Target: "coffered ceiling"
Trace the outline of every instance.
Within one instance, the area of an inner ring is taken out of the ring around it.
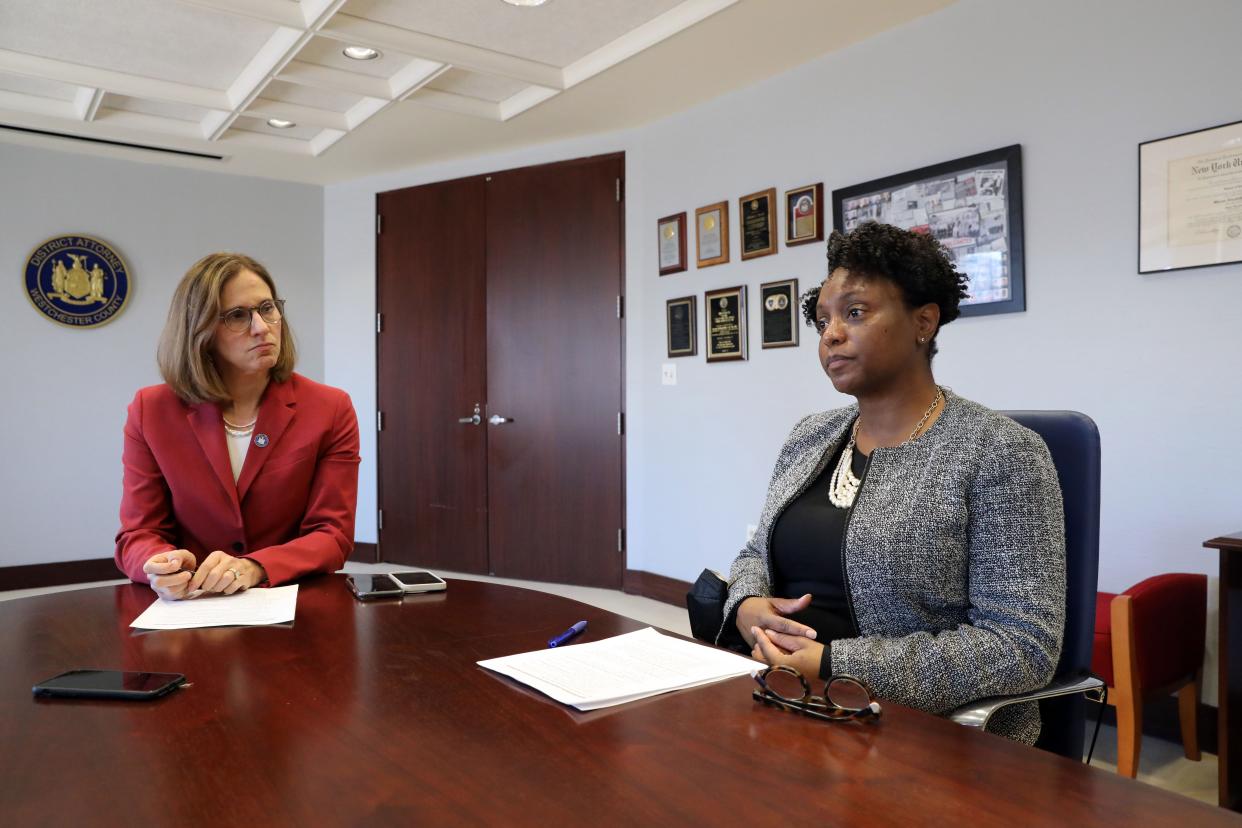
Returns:
[[[0,0],[0,126],[0,139],[228,171],[323,183],[438,160],[642,123],[750,83],[944,6],[953,0],[550,0],[541,7],[520,8],[495,0]],[[374,50],[369,60],[350,59],[344,52],[350,46]],[[606,107],[586,91],[607,96]],[[57,135],[94,139],[89,144]],[[133,144],[182,154],[138,149]]]

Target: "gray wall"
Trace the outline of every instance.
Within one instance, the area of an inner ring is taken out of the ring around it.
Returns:
[[[832,189],[1014,143],[1023,145],[1028,310],[1024,313],[962,319],[945,328],[935,369],[940,382],[993,408],[1069,408],[1088,412],[1101,427],[1104,456],[1101,589],[1121,590],[1158,571],[1214,572],[1214,557],[1199,546],[1204,538],[1239,528],[1242,394],[1236,364],[1242,349],[1242,265],[1142,276],[1136,273],[1137,143],[1238,118],[1236,84],[1242,65],[1235,34],[1242,28],[1242,5],[1232,0],[1199,0],[1179,5],[1155,0],[964,0],[956,5],[846,50],[660,122],[622,133],[413,170],[327,188],[325,237],[327,381],[350,389],[365,423],[374,413],[374,192],[456,176],[615,150],[627,152],[627,566],[689,580],[704,566],[726,567],[757,517],[776,451],[790,426],[806,412],[843,405],[818,366],[808,328],[798,349],[762,351],[752,330],[750,362],[707,365],[701,356],[676,361],[680,384],[663,386],[665,299],[694,293],[711,289],[746,283],[754,295],[761,282],[797,276],[804,290],[823,276],[823,246],[781,248],[779,255],[742,263],[734,231],[731,264],[658,278],[654,229],[661,216],[729,198],[735,223],[737,196],[772,186],[781,190],[821,180]],[[374,461],[364,459],[358,539],[374,540]]]
[[[323,195],[320,187],[184,170],[0,143],[0,270],[6,274],[4,302],[0,303],[0,382],[4,392],[0,418],[0,513],[5,529],[0,566],[108,557],[112,554],[120,492],[122,432],[126,406],[139,386],[160,382],[153,356],[174,286],[191,263],[205,253],[225,249],[246,252],[266,264],[289,302],[288,312],[301,351],[300,372],[323,379]],[[97,236],[113,245],[128,263],[132,281],[130,301],[120,315],[100,328],[79,330],[52,323],[34,309],[23,293],[24,262],[33,248],[48,237],[75,233]]]

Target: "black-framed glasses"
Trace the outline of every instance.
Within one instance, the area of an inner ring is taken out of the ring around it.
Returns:
[[[255,306],[232,308],[220,314],[219,318],[229,330],[236,332],[242,332],[250,327],[253,315],[256,311],[262,320],[272,326],[282,321],[284,313],[285,299],[268,299]]]
[[[880,718],[882,711],[872,692],[861,680],[848,676],[840,675],[829,678],[821,695],[813,694],[808,682],[797,669],[779,664],[753,674],[753,678],[759,686],[752,694],[754,699],[817,718],[838,722],[855,720],[874,721]]]

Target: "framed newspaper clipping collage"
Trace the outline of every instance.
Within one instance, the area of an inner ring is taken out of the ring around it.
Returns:
[[[957,268],[969,277],[969,296],[961,304],[961,316],[1019,312],[1025,310],[1022,198],[1021,149],[1017,144],[833,191],[834,227],[846,233],[868,219],[934,235],[948,250]]]

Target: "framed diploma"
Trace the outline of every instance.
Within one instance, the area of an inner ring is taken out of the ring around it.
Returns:
[[[1139,144],[1139,232],[1138,273],[1147,273],[1242,262],[1242,121]]]
[[[820,241],[824,239],[822,215],[823,195],[823,182],[786,191],[785,198],[786,232],[785,239],[786,246],[793,246]]]
[[[658,251],[659,273],[662,276],[687,270],[686,255],[686,212],[658,219]]]
[[[697,336],[696,332],[697,300],[696,295],[667,300],[666,306],[667,346],[668,357],[693,356],[697,354]]]
[[[764,191],[750,194],[739,199],[739,211],[742,237],[741,256],[743,260],[769,255],[777,252],[775,189],[771,188]]]
[[[747,360],[747,323],[746,285],[711,291],[705,293],[705,313],[707,328],[707,362]]]
[[[799,309],[797,279],[761,284],[760,291],[762,330],[762,348],[793,347],[799,345],[798,318]]]
[[[729,258],[728,217],[728,202],[724,201],[696,209],[696,259],[697,267],[702,268],[728,262]]]
[[[845,233],[869,219],[932,235],[945,247],[956,268],[967,275],[969,295],[960,305],[962,317],[1025,311],[1021,157],[1021,145],[1010,146],[833,191],[834,225]]]

